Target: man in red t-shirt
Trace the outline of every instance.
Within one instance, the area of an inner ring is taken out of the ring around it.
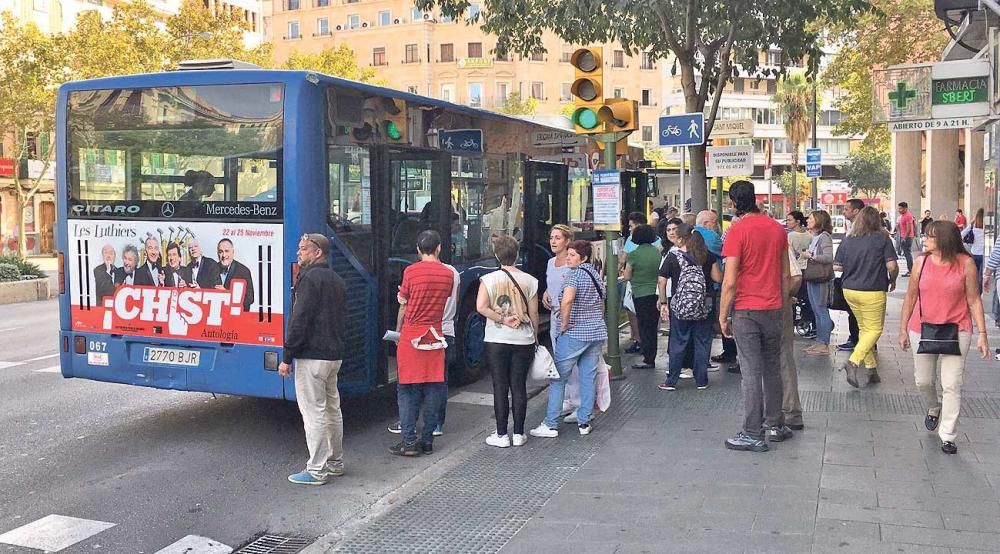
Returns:
[[[967,224],[967,219],[962,209],[957,209],[954,222],[958,226],[960,230],[964,230]]]
[[[400,335],[397,350],[398,383],[397,395],[402,441],[389,449],[393,455],[410,456],[433,453],[433,432],[438,423],[441,402],[447,402],[447,386],[445,382],[445,342],[442,325],[445,306],[454,286],[454,272],[440,261],[441,239],[437,231],[425,230],[417,237],[417,250],[422,260],[409,266],[404,271],[398,295],[400,306],[397,325]],[[416,437],[416,419],[423,403],[423,427],[420,440]]]
[[[740,220],[729,229],[722,251],[725,263],[719,318],[723,336],[735,336],[742,373],[742,385],[745,411],[743,429],[724,443],[731,450],[768,451],[766,439],[774,443],[793,437],[793,432],[782,420],[782,384],[780,372],[783,302],[790,285],[790,276],[786,233],[780,224],[759,211],[753,184],[747,181],[738,181],[730,186],[729,195]]]
[[[913,240],[916,235],[916,225],[912,214],[908,209],[908,202],[899,202],[897,208],[900,215],[896,226],[899,253],[903,256],[907,263],[907,267],[906,271],[902,276],[908,276],[913,263],[912,256],[912,250]]]

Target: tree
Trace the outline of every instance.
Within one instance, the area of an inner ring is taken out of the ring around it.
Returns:
[[[534,115],[536,111],[538,102],[535,98],[522,98],[521,94],[517,92],[511,92],[505,100],[502,106],[498,107],[496,111],[510,115]]]
[[[600,44],[617,41],[628,54],[644,52],[654,60],[670,59],[679,72],[687,112],[706,112],[706,136],[710,133],[716,117],[722,92],[738,74],[759,75],[781,73],[789,60],[805,60],[810,74],[816,71],[822,54],[820,36],[825,25],[842,24],[869,6],[867,0],[718,0],[710,2],[699,0],[583,0],[554,2],[550,0],[485,0],[481,10],[470,22],[482,25],[483,30],[498,37],[496,52],[502,54],[512,51],[525,56],[544,49],[542,37],[549,30],[569,44]],[[701,209],[707,206],[707,188],[705,184],[704,145],[692,150],[692,183],[703,183],[692,188],[693,208]],[[445,15],[462,18],[470,3],[466,0],[415,0],[418,8],[429,11],[437,5]],[[782,50],[782,65],[776,69],[762,67],[760,53],[776,47]]]
[[[18,254],[26,253],[26,238],[24,227],[24,211],[30,205],[54,159],[54,149],[49,138],[55,123],[54,107],[57,87],[66,77],[64,70],[64,51],[55,39],[47,36],[32,24],[21,25],[8,11],[0,14],[0,72],[0,130],[13,136],[13,147],[9,155],[19,167],[15,168],[12,185],[16,200],[18,228]],[[30,159],[42,162],[26,175],[22,175],[20,166]]]
[[[823,79],[828,85],[847,92],[836,100],[833,106],[843,114],[834,132],[840,135],[864,135],[865,147],[888,149],[890,141],[886,125],[873,123],[872,104],[872,69],[898,64],[938,61],[942,50],[948,41],[948,37],[942,30],[942,22],[934,15],[934,0],[871,0],[872,8],[864,13],[851,25],[834,25],[830,32],[830,38],[839,48],[839,52],[824,71]]]
[[[811,194],[811,184],[803,172],[786,171],[774,176],[774,181],[785,197],[793,199],[794,208],[786,208],[786,212],[792,209],[797,209]],[[803,185],[799,186],[800,181]]]
[[[799,150],[809,137],[813,111],[812,90],[812,85],[801,73],[793,72],[785,75],[778,83],[777,91],[772,100],[779,108],[783,118],[783,122],[786,138],[790,144],[791,152],[790,186],[791,190],[790,195],[797,198],[796,189],[797,183]]]
[[[145,0],[140,0],[134,3],[118,4],[114,7],[110,20],[105,22],[98,11],[88,11],[79,15],[75,25],[65,37],[65,43],[69,52],[67,59],[74,79],[86,79],[116,75],[157,72],[168,68],[170,44],[168,37],[158,26],[160,17]]]
[[[330,47],[318,53],[301,53],[293,51],[284,64],[284,69],[309,70],[328,75],[374,84],[386,84],[382,79],[378,78],[373,68],[359,66],[353,50],[342,42],[339,46]]]
[[[270,65],[271,57],[271,44],[265,44],[252,48],[247,48],[244,39],[244,32],[248,30],[247,22],[239,18],[232,12],[220,9],[214,12],[206,7],[202,0],[185,0],[178,12],[169,18],[166,23],[166,30],[169,40],[168,58],[175,64],[184,60],[222,58],[241,60],[264,67]]]
[[[850,186],[852,195],[862,193],[868,198],[874,198],[880,194],[889,191],[891,186],[891,158],[889,153],[883,150],[863,146],[849,153],[846,163],[840,167],[841,174]]]

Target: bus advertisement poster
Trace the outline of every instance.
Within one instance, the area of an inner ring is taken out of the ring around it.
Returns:
[[[68,221],[68,256],[66,260],[73,330],[147,337],[272,346],[282,346],[283,329],[282,274],[282,224],[218,223],[171,221],[72,220]]]

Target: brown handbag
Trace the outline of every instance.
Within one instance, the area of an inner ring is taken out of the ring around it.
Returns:
[[[802,279],[806,282],[827,282],[833,280],[835,276],[832,263],[819,263],[809,258],[806,268],[802,271]]]

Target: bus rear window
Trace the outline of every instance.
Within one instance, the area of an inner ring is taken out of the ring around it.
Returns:
[[[282,86],[278,84],[247,85],[187,86],[138,89],[121,89],[71,92],[68,101],[68,191],[72,200],[80,202],[172,202],[183,212],[205,203],[261,202],[277,203],[280,198],[282,167]]]

